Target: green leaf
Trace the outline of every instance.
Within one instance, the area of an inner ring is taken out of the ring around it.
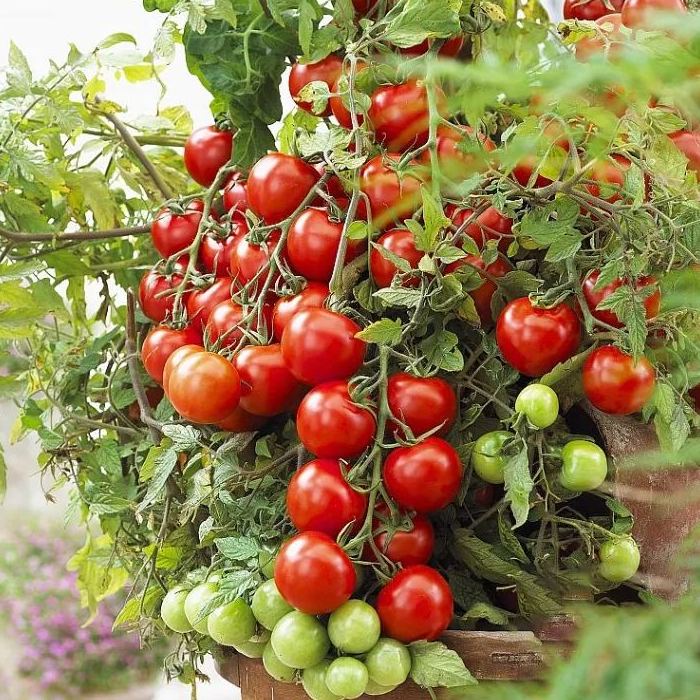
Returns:
[[[515,535],[511,526],[503,512],[499,512],[498,521],[498,532],[501,543],[510,554],[517,560],[523,563],[529,563],[529,559],[518,539]]]
[[[387,345],[391,346],[396,344],[401,340],[402,334],[402,324],[400,320],[382,319],[374,322],[355,335],[356,337],[369,343],[374,343],[380,345]]]
[[[200,439],[201,435],[200,431],[189,425],[170,424],[163,426],[162,433],[172,440],[172,449],[179,452],[188,451],[196,447]]]
[[[418,289],[400,287],[398,288],[388,288],[379,290],[374,292],[373,296],[381,300],[390,306],[404,307],[409,308],[418,306],[422,297],[422,292]]]
[[[153,615],[157,610],[164,596],[164,591],[160,585],[154,584],[148,588],[145,592],[130,598],[126,602],[114,621],[112,629],[116,630],[119,628],[136,628],[138,623],[141,618],[141,611],[148,616]]]
[[[654,425],[662,450],[673,453],[678,452],[683,446],[690,435],[691,427],[682,405],[674,391],[673,387],[664,381],[657,383],[652,401],[656,409],[656,413],[654,417]]]
[[[157,500],[164,488],[177,463],[178,457],[178,452],[172,448],[166,448],[155,457],[153,464],[153,474],[150,480],[148,488],[144,498],[137,510],[142,511]]]
[[[581,247],[584,238],[578,232],[574,232],[570,234],[562,235],[552,242],[547,251],[545,258],[546,262],[560,262],[574,257]]]
[[[138,41],[130,34],[121,32],[119,33],[114,33],[103,40],[97,45],[97,49],[102,50],[123,43],[130,43],[136,46]]]
[[[469,685],[475,685],[477,682],[466,667],[460,656],[441,642],[415,642],[409,646],[412,660],[411,679],[418,685],[425,688],[454,688]]]
[[[519,234],[532,238],[537,244],[550,246],[554,244],[560,239],[578,235],[574,227],[579,215],[579,206],[572,198],[560,196],[553,201],[543,206],[535,208],[527,212],[520,223]]]
[[[507,500],[510,502],[516,528],[521,526],[527,521],[530,505],[529,498],[534,485],[530,472],[530,468],[527,444],[523,439],[522,445],[516,454],[510,456],[504,466],[505,487]]]
[[[397,4],[386,14],[385,21],[388,25],[382,37],[385,41],[396,46],[403,47],[413,46],[426,39],[435,38],[447,38],[460,32],[459,12],[461,5],[461,0],[406,0],[406,2]]]
[[[9,69],[6,74],[7,84],[27,93],[31,93],[32,73],[29,64],[25,56],[13,41],[10,41],[8,60]]]
[[[420,251],[430,252],[434,251],[438,243],[441,231],[452,223],[444,214],[441,202],[436,199],[427,187],[421,187],[423,207],[423,214],[424,226],[421,230],[421,235],[415,235],[415,242],[416,246]]]
[[[450,331],[443,329],[422,341],[420,347],[425,357],[426,361],[435,366],[446,371],[455,372],[460,371],[464,365],[464,359],[462,354],[458,347],[459,339],[457,335]]]
[[[481,620],[485,620],[494,625],[501,626],[507,625],[509,621],[509,616],[505,611],[498,608],[487,602],[480,601],[473,604],[465,613],[461,619]]]
[[[259,544],[253,539],[249,537],[228,537],[224,538],[219,538],[214,540],[216,547],[223,556],[232,561],[246,561],[257,557],[259,550]]]

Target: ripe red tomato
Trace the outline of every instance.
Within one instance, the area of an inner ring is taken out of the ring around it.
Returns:
[[[627,158],[618,154],[613,154],[608,160],[597,162],[590,172],[590,178],[594,182],[585,186],[591,194],[596,197],[601,197],[601,188],[608,190],[613,187],[616,191],[611,194],[606,190],[604,199],[609,202],[613,203],[622,199],[621,191],[624,185],[625,173],[629,168],[631,164]]]
[[[331,174],[330,178],[326,182],[324,188],[327,193],[339,201],[347,200],[347,194],[339,177],[335,174]],[[313,165],[320,177],[323,177],[326,173],[333,173],[332,169],[326,166],[325,162],[320,162]],[[322,197],[318,197],[316,201],[322,207],[324,203]]]
[[[361,169],[360,184],[361,190],[368,198],[375,225],[380,228],[384,228],[391,222],[395,220],[402,220],[412,215],[419,207],[421,203],[421,196],[420,192],[421,182],[415,175],[407,172],[398,173],[393,166],[399,162],[401,154],[390,153],[383,156],[379,155],[367,162]],[[416,161],[411,161],[410,166],[415,168],[419,165]]]
[[[377,4],[377,0],[351,0],[356,13],[361,16],[368,14],[371,9]]]
[[[603,346],[593,351],[587,358],[583,368],[583,385],[586,396],[595,407],[607,413],[621,415],[626,415],[638,412],[651,397],[654,391],[656,381],[654,368],[646,357],[642,357],[638,362],[615,346]]]
[[[246,411],[239,405],[231,414],[216,425],[222,430],[234,433],[250,432],[258,430],[266,423],[266,417],[251,414]]]
[[[353,128],[352,117],[350,110],[343,101],[343,96],[349,94],[349,88],[347,80],[347,71],[339,76],[333,85],[332,90],[333,94],[329,100],[329,104],[333,115],[341,126],[347,129]],[[368,65],[362,61],[358,61],[356,69],[356,74],[366,69]],[[356,112],[358,126],[363,124],[364,120],[364,115],[359,111]]]
[[[424,254],[416,248],[414,235],[407,229],[394,229],[383,234],[378,240],[376,244],[407,261],[412,269],[417,269],[418,265]],[[377,286],[381,288],[390,286],[395,276],[399,271],[395,265],[383,256],[379,250],[373,246],[370,252],[370,266],[371,276]],[[413,275],[403,279],[402,286],[415,287],[419,285],[419,277]]]
[[[534,155],[528,155],[521,159],[513,169],[511,175],[516,179],[518,183],[524,187],[529,186],[533,174],[541,159]],[[533,187],[538,188],[550,185],[552,181],[539,173],[538,173],[535,179]]]
[[[426,564],[432,556],[434,548],[435,538],[434,529],[429,519],[422,515],[416,514],[410,517],[412,525],[410,530],[397,530],[391,535],[386,531],[387,527],[378,520],[374,521],[373,528],[375,533],[379,530],[385,530],[373,536],[377,547],[389,560],[405,568],[411,566]],[[376,509],[382,515],[386,515],[389,510],[385,507]],[[370,554],[372,548],[368,548]]]
[[[233,150],[233,135],[230,131],[220,130],[215,126],[207,126],[195,130],[187,140],[184,150],[184,160],[185,166],[192,178],[199,184],[205,187],[211,187],[220,169],[230,162]]]
[[[207,234],[202,240],[199,252],[199,260],[204,271],[214,274],[218,277],[230,277],[230,261],[233,250],[240,239],[248,233],[249,229],[246,218],[238,212],[233,213],[227,235],[223,239],[215,234]]]
[[[268,224],[278,223],[293,214],[316,184],[319,178],[318,172],[312,166],[298,157],[279,153],[269,153],[261,158],[251,169],[247,182],[248,198],[251,209]]]
[[[512,240],[512,230],[513,220],[503,215],[494,207],[489,207],[474,220],[466,226],[464,233],[473,239],[479,248],[483,248],[487,240],[498,240],[498,249],[505,253]],[[459,229],[472,217],[474,212],[469,209],[461,209],[450,203],[445,210],[446,216],[452,219],[454,229]]]
[[[461,51],[465,43],[465,39],[463,35],[456,35],[445,40],[438,52],[438,56],[453,58],[457,57]],[[411,56],[419,56],[428,52],[432,46],[433,41],[427,39],[420,43],[410,47],[400,49],[400,53]]]
[[[287,324],[283,334],[281,344],[284,360],[296,378],[303,383],[313,385],[339,379],[348,379],[363,365],[367,344],[354,336],[362,329],[347,316],[321,308],[306,308],[296,313]]]
[[[611,13],[597,19],[596,23],[607,36],[607,45],[602,36],[597,36],[583,39],[576,43],[576,58],[583,61],[589,60],[595,56],[602,54],[607,49],[608,57],[613,57],[620,52],[622,45],[625,40],[625,35],[621,32],[622,24],[622,17],[620,13]]]
[[[597,306],[625,283],[619,278],[599,289],[595,289],[600,274],[600,270],[592,270],[584,279],[582,283],[583,294],[592,315],[600,321],[620,329],[625,325],[614,312],[604,309],[598,310]],[[652,286],[656,289],[644,301],[645,310],[647,319],[652,319],[659,313],[661,296],[657,280],[651,276],[645,276],[636,280],[635,289],[639,290],[647,286]]]
[[[679,131],[672,135],[671,138],[678,149],[685,155],[689,162],[688,169],[696,172],[700,178],[700,132],[694,131]]]
[[[160,210],[151,225],[151,236],[154,246],[163,258],[168,258],[178,253],[184,252],[194,241],[202,218],[203,204],[201,200],[195,199],[187,205],[184,211],[178,212],[165,208]]]
[[[480,273],[484,280],[481,286],[469,292],[474,301],[477,312],[484,327],[489,327],[494,323],[491,308],[491,301],[496,290],[497,286],[495,282]],[[501,278],[514,269],[505,258],[499,257],[485,268],[486,273],[495,278]],[[450,273],[466,265],[472,265],[484,271],[484,264],[482,257],[471,255],[446,266],[445,272]]]
[[[233,300],[229,299],[218,304],[209,315],[205,330],[205,336],[210,344],[220,349],[233,347],[237,345],[244,335],[244,330],[240,323],[248,312]],[[263,313],[264,329],[259,328],[257,319],[253,318],[249,325],[251,331],[261,331],[271,328],[271,319],[272,311],[270,305],[263,305]]]
[[[249,207],[248,202],[247,187],[245,182],[238,177],[234,177],[228,182],[223,191],[223,205],[226,211],[229,212],[234,209],[243,214]]]
[[[139,284],[139,302],[144,314],[150,319],[161,324],[166,318],[172,316],[176,294],[176,290],[183,280],[182,275],[176,272],[168,276],[163,275],[154,269],[145,273]],[[182,293],[181,302],[184,307],[188,302],[189,292]]]
[[[319,282],[329,282],[332,276],[338,249],[342,239],[343,223],[331,219],[326,209],[310,208],[302,212],[292,223],[288,232],[286,244],[286,254],[292,271],[309,280]],[[365,242],[348,240],[345,264],[358,256],[365,246]]]
[[[418,437],[442,425],[437,434],[444,435],[449,431],[455,420],[457,412],[457,398],[453,389],[447,381],[438,377],[417,377],[407,373],[401,372],[389,376],[387,384],[387,396],[389,408],[394,417],[410,428],[414,437]],[[396,432],[402,433],[398,426],[394,426]]]
[[[347,382],[340,380],[325,383],[315,387],[306,395],[299,406],[296,419],[299,438],[303,445],[313,454],[320,458],[341,459],[351,459],[359,456],[374,440],[376,429],[376,421],[372,412],[354,403],[349,393]]]
[[[657,29],[655,18],[655,14],[670,13],[685,14],[688,10],[683,0],[625,0],[621,13],[622,22],[626,27],[633,28],[639,28],[649,30]]]
[[[178,353],[182,353],[183,348],[173,353],[166,364],[167,380],[166,393],[175,410],[187,420],[200,424],[217,423],[226,419],[238,407],[241,396],[241,387],[238,373],[232,364],[222,356],[207,351],[192,352],[186,350],[191,346],[184,346],[187,354],[183,358],[177,359]],[[168,363],[173,362],[173,366],[168,369]]]
[[[317,615],[331,613],[350,598],[356,586],[356,574],[351,560],[338,544],[327,535],[319,532],[304,532],[287,541],[282,547],[275,561],[274,580],[281,595],[287,602],[298,610],[310,615]]]
[[[441,125],[438,129],[436,146],[441,172],[443,176],[452,181],[464,180],[476,172],[484,170],[487,165],[486,153],[496,149],[495,143],[488,137],[479,133],[475,136],[473,128],[454,125],[449,126]],[[428,150],[421,155],[421,160],[426,166],[430,166],[432,156]]]
[[[175,350],[186,345],[200,345],[202,341],[200,331],[190,325],[180,330],[168,328],[167,326],[158,326],[151,329],[144,340],[141,350],[141,357],[144,367],[151,378],[160,384],[163,384],[163,372],[166,361]]]
[[[249,345],[241,349],[233,361],[241,379],[242,387],[241,407],[253,415],[272,416],[288,411],[297,397],[301,387],[285,365],[281,353],[279,343],[265,346],[257,346]]]
[[[273,258],[273,254],[280,240],[281,232],[276,229],[269,233],[264,241],[259,242],[253,242],[249,235],[240,237],[233,248],[229,260],[230,274],[234,278],[236,286],[241,288],[255,280],[255,286],[260,289],[265,284],[270,268],[270,262]],[[271,286],[273,286],[281,274],[276,269],[272,277]]]
[[[330,105],[326,106],[325,110],[318,113],[314,112],[312,102],[299,100],[299,93],[309,84],[316,81],[323,82],[331,89],[342,72],[343,60],[337,56],[332,54],[315,63],[304,64],[297,62],[292,66],[289,76],[289,90],[292,98],[300,109],[319,116],[330,116],[331,112]]]
[[[198,326],[203,332],[207,324],[212,311],[222,302],[231,300],[231,280],[227,278],[219,278],[210,287],[203,289],[198,289],[192,292],[187,302],[187,311],[189,320],[193,325]]]
[[[292,477],[288,486],[286,500],[288,513],[295,528],[300,531],[310,530],[324,533],[335,539],[351,522],[353,531],[357,533],[363,522],[367,508],[367,497],[354,489],[345,478],[339,461],[331,459],[316,459],[302,466]]]
[[[273,336],[277,341],[281,341],[284,330],[291,319],[295,314],[304,309],[311,308],[322,308],[330,293],[328,286],[325,284],[317,282],[308,282],[304,289],[296,295],[281,298],[275,303],[272,320],[273,328]]]
[[[179,365],[186,358],[190,355],[201,352],[205,349],[199,343],[182,346],[174,351],[165,362],[163,373],[162,385],[165,392],[167,394],[170,376],[170,375]]]
[[[434,569],[427,566],[419,565],[409,567],[398,573],[381,591],[377,599],[376,608],[380,618],[384,635],[404,643],[409,643],[421,640],[433,641],[439,638],[451,622],[454,611],[454,602],[450,587],[443,577]]]
[[[497,322],[496,333],[497,344],[505,360],[518,371],[526,376],[537,377],[544,375],[557,365],[573,356],[579,345],[581,337],[581,329],[580,322],[575,312],[563,303],[549,309],[535,307],[526,296],[510,302],[501,313]]]
[[[604,0],[565,0],[564,5],[564,19],[573,19],[594,21],[611,13],[611,10]],[[624,0],[606,0],[615,12],[619,12],[622,8]]]

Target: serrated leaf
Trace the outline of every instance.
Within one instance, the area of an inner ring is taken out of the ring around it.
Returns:
[[[146,493],[143,500],[139,506],[138,510],[142,511],[157,500],[163,491],[167,481],[174,469],[178,458],[178,452],[172,448],[166,448],[155,457],[153,464],[153,473]]]
[[[374,292],[373,296],[381,300],[390,306],[404,307],[409,308],[418,306],[422,297],[420,289],[404,288],[386,288]]]
[[[201,435],[200,431],[189,425],[170,424],[163,426],[162,433],[172,440],[172,449],[179,452],[188,451],[196,447],[200,439]]]
[[[382,38],[391,44],[404,48],[415,45],[426,39],[435,38],[447,38],[460,32],[459,11],[461,4],[461,0],[406,0],[406,2],[397,4],[386,14],[385,21],[389,24]]]
[[[501,626],[507,625],[509,621],[509,617],[506,611],[496,607],[489,603],[484,601],[480,601],[475,603],[463,614],[462,619],[485,620],[494,625]]]
[[[451,221],[444,213],[441,202],[436,199],[427,187],[421,187],[424,227],[421,228],[420,234],[414,234],[416,249],[426,252],[434,252],[440,237],[440,232],[445,228],[450,225]]]
[[[411,670],[411,679],[418,685],[425,688],[453,688],[470,685],[475,685],[477,682],[467,668],[459,655],[440,642],[414,642],[410,647],[412,663]]]
[[[227,537],[215,539],[214,543],[221,554],[228,559],[232,561],[246,561],[258,556],[259,544],[253,539],[249,537]]]
[[[402,324],[400,320],[386,319],[382,319],[374,322],[358,333],[354,336],[369,343],[393,346],[400,341],[402,336]]]
[[[534,486],[534,482],[531,477],[527,444],[523,441],[521,448],[514,454],[509,457],[504,466],[504,474],[507,499],[510,503],[515,522],[514,528],[522,526],[527,520],[530,506],[529,497]]]

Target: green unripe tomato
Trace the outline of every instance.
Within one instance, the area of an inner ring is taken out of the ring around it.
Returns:
[[[328,623],[328,634],[333,645],[340,651],[347,654],[363,654],[373,648],[380,638],[381,624],[379,617],[375,609],[364,601],[353,599],[345,603],[331,614]]]
[[[561,484],[568,490],[577,492],[582,491],[590,491],[599,487],[605,480],[608,470],[607,456],[599,446],[586,440],[577,439],[569,442],[561,449],[562,466],[559,478]]]
[[[265,628],[269,630],[273,630],[277,623],[287,614],[293,611],[293,607],[288,604],[283,598],[279,592],[274,580],[270,579],[259,586],[254,595],[252,601],[252,610],[255,617],[260,624]]]
[[[365,694],[369,696],[381,696],[389,693],[396,689],[399,686],[382,686],[376,683],[370,679],[365,690]]]
[[[170,12],[174,7],[177,1],[178,0],[157,0],[157,7],[159,11],[164,12]]]
[[[515,409],[526,416],[531,425],[540,429],[549,427],[556,421],[559,411],[559,403],[558,396],[551,387],[538,383],[533,383],[524,388],[519,394],[515,403]]]
[[[365,658],[365,664],[368,670],[370,680],[381,686],[398,686],[405,682],[409,675],[412,664],[409,650],[404,644],[389,638],[381,638]]]
[[[275,653],[280,661],[287,666],[297,669],[305,669],[316,665],[324,659],[330,648],[330,642],[325,626],[314,617],[297,611],[293,611],[284,616],[277,624],[272,632],[271,641]]]
[[[329,690],[326,683],[326,678],[328,669],[331,663],[329,660],[325,660],[310,668],[304,670],[302,676],[302,685],[304,690],[311,700],[340,700],[340,698]]]
[[[357,659],[349,657],[341,657],[331,662],[326,675],[326,685],[331,692],[346,700],[353,700],[364,694],[369,680],[369,675],[366,665]]]
[[[296,672],[295,669],[288,667],[279,660],[274,651],[270,641],[265,647],[262,659],[264,667],[268,674],[274,679],[280,682],[290,683],[294,680]]]
[[[599,552],[600,563],[599,570],[600,575],[607,580],[614,583],[621,583],[631,578],[637,572],[640,562],[640,551],[634,539],[630,537],[611,539],[603,543]]]
[[[143,5],[144,9],[148,12],[152,12],[156,10],[157,8],[157,0],[143,0]]]
[[[264,577],[271,580],[274,576],[274,569],[276,556],[275,554],[266,550],[261,550],[258,556],[258,561],[261,572]]]
[[[192,626],[186,616],[184,607],[189,591],[180,586],[178,586],[168,591],[161,604],[161,617],[166,625],[173,631],[183,634],[192,631]]]
[[[192,589],[186,598],[184,608],[186,617],[194,629],[201,634],[208,634],[208,622],[207,617],[201,618],[201,613],[218,593],[218,584],[208,581],[198,585]]]
[[[270,632],[266,630],[263,632],[253,637],[247,641],[241,644],[237,644],[233,647],[237,652],[248,658],[255,659],[261,659],[264,654],[264,650],[270,639]]]
[[[240,598],[217,608],[208,616],[208,635],[219,644],[225,646],[234,646],[248,641],[255,634],[256,621],[249,605],[244,599]]]
[[[475,472],[482,480],[492,484],[504,484],[504,467],[507,460],[502,454],[502,447],[508,440],[514,437],[512,432],[504,431],[492,431],[481,436],[475,442],[471,458],[471,463]]]

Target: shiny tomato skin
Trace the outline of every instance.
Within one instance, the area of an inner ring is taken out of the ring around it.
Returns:
[[[611,13],[611,9],[605,5],[604,0],[564,0],[564,19],[573,19],[595,21]],[[609,0],[609,4],[613,6],[613,11],[619,13],[623,6],[624,0]]]
[[[454,602],[449,584],[435,569],[422,565],[408,567],[398,573],[381,591],[377,599],[376,608],[381,620],[383,635],[404,643],[410,643],[420,640],[434,641],[440,637],[450,624],[454,613]]]
[[[290,216],[304,201],[320,178],[314,167],[298,157],[275,152],[266,154],[252,167],[247,180],[248,199],[251,209],[268,224],[278,223]]]
[[[286,244],[286,256],[293,272],[311,281],[328,283],[331,279],[337,254],[342,239],[343,222],[331,220],[328,210],[317,208],[309,208],[304,211],[294,220],[289,229]],[[348,263],[359,255],[365,246],[365,242],[348,240],[344,262]]]
[[[406,173],[399,174],[394,168],[401,158],[401,154],[389,153],[384,156],[375,156],[362,167],[360,177],[360,187],[363,193],[367,196],[375,225],[384,229],[391,221],[408,218],[419,208],[421,201],[420,187],[422,182],[413,175]],[[413,161],[409,164],[414,167],[419,167],[418,161]]]
[[[175,297],[175,291],[182,281],[183,277],[178,272],[167,277],[154,270],[147,271],[140,281],[138,295],[141,308],[144,314],[153,321],[161,323],[173,313]],[[189,292],[184,292],[181,298],[182,306],[188,303]]]
[[[625,0],[621,12],[622,23],[627,27],[637,29],[655,30],[656,28],[655,14],[667,13],[686,14],[688,10],[686,4],[681,0]]]
[[[347,194],[339,177],[332,172],[334,171],[323,162],[320,162],[313,165],[313,166],[321,178],[327,173],[331,173],[330,177],[326,182],[324,188],[326,192],[337,200],[347,200]],[[319,197],[318,199],[322,201],[318,206],[322,206],[323,199]]]
[[[199,289],[192,292],[187,302],[187,311],[190,322],[194,325],[200,327],[203,332],[213,311],[220,303],[231,300],[231,280],[227,278],[219,278],[211,286],[205,289]]]
[[[286,499],[287,509],[292,523],[297,530],[322,532],[333,538],[337,537],[348,525],[352,524],[352,531],[357,533],[363,522],[367,508],[367,496],[353,489],[343,474],[340,461],[331,459],[316,459],[302,466],[292,477],[288,486]]]
[[[342,72],[343,60],[337,56],[332,54],[321,60],[313,63],[304,64],[297,62],[292,66],[289,76],[289,88],[292,98],[300,109],[318,116],[331,116],[330,104],[320,113],[314,112],[312,103],[298,99],[299,94],[303,88],[312,82],[324,82],[331,89]]]
[[[258,243],[251,240],[249,236],[243,236],[237,239],[236,243],[232,250],[229,261],[230,273],[234,280],[237,287],[241,288],[255,280],[255,284],[258,289],[262,288],[265,283],[270,270],[269,266],[276,248],[280,240],[281,234],[280,230],[272,230],[264,241]],[[279,277],[279,271],[275,270],[272,277],[272,286]]]
[[[410,80],[403,84],[379,86],[371,96],[371,105],[368,111],[369,120],[374,130],[377,142],[382,144],[390,151],[404,151],[411,147],[420,147],[428,141],[429,121],[428,94],[424,84],[415,80]]]
[[[427,564],[433,554],[435,541],[434,529],[429,519],[423,515],[415,514],[410,517],[413,526],[409,531],[397,530],[391,535],[385,531],[375,535],[374,540],[379,551],[391,561],[405,568],[411,566]],[[380,522],[375,520],[373,528],[375,532],[380,529],[386,529]]]
[[[287,602],[301,612],[311,615],[317,615],[331,613],[352,597],[356,583],[356,574],[352,562],[338,544],[327,535],[319,532],[304,532],[287,541],[282,547],[276,559],[274,578],[279,592]]]
[[[263,346],[248,345],[239,351],[233,361],[241,379],[242,386],[241,407],[253,415],[272,416],[285,412],[293,403],[300,389],[300,385],[287,368],[283,360],[279,344],[272,344]]]
[[[237,212],[244,213],[249,207],[248,202],[247,187],[245,182],[238,178],[232,178],[223,190],[223,205],[226,211],[230,212],[235,209]]]
[[[424,254],[417,249],[413,233],[407,229],[394,229],[385,233],[376,241],[376,245],[383,247],[406,261],[412,269],[417,269],[418,265]],[[394,264],[385,258],[374,245],[370,252],[370,264],[371,276],[376,285],[381,288],[389,287],[399,270]],[[413,276],[403,280],[403,286],[416,287],[419,283],[419,277]]]
[[[627,158],[618,154],[613,154],[611,157],[603,161],[598,161],[593,167],[590,172],[590,179],[595,182],[586,186],[591,195],[597,197],[601,197],[601,191],[603,187],[606,190],[604,199],[609,202],[613,203],[622,199],[621,191],[624,185],[625,177],[625,173],[629,168],[631,164]],[[614,188],[615,192],[609,193],[609,188]]]
[[[387,383],[387,398],[389,407],[394,417],[410,428],[415,438],[441,426],[436,435],[443,435],[449,432],[456,418],[457,410],[457,398],[454,390],[448,382],[438,377],[418,377],[401,371],[390,376]],[[399,427],[395,425],[395,430],[401,434]]]
[[[242,306],[229,299],[217,305],[210,314],[205,329],[205,337],[210,345],[220,348],[230,348],[236,346],[244,336],[244,331],[240,323],[250,310],[244,311]],[[266,328],[271,328],[271,309],[270,305],[264,305],[262,317]],[[258,328],[257,319],[252,319],[250,323],[250,329],[254,331],[261,331],[264,329]]]
[[[507,249],[512,239],[512,231],[513,221],[499,212],[495,207],[489,207],[465,226],[464,233],[473,239],[479,248],[483,248],[488,240],[498,240],[498,247],[503,253]],[[460,229],[468,221],[473,218],[474,212],[470,209],[462,209],[450,203],[445,209],[445,214],[452,220],[454,229]]]
[[[494,321],[491,308],[491,301],[497,288],[496,283],[482,274],[483,282],[480,287],[469,292],[474,301],[482,326],[491,327]],[[499,257],[485,268],[483,259],[479,256],[470,255],[465,258],[454,262],[445,267],[445,272],[450,273],[466,265],[470,265],[486,272],[492,277],[501,278],[513,270],[512,266],[504,257]]]
[[[195,240],[202,217],[203,203],[199,200],[193,200],[185,209],[183,213],[177,213],[165,208],[160,210],[151,225],[151,237],[155,248],[163,258],[168,258],[178,253],[184,252]]]
[[[199,252],[199,259],[202,269],[206,272],[214,274],[218,277],[230,277],[230,262],[233,251],[239,240],[249,232],[248,222],[242,214],[234,212],[225,239],[211,234],[205,236],[202,240]]]
[[[597,309],[598,305],[624,284],[623,280],[619,278],[599,289],[595,289],[600,274],[600,270],[593,270],[583,280],[582,287],[584,296],[592,315],[598,320],[619,329],[625,325],[614,312],[606,309]],[[637,290],[647,286],[655,286],[655,291],[645,298],[644,302],[646,318],[651,319],[658,315],[660,308],[661,296],[657,280],[651,276],[645,276],[638,279],[634,285]]]
[[[347,382],[340,380],[325,383],[315,387],[302,399],[297,412],[297,430],[300,440],[307,450],[319,458],[338,459],[351,459],[359,456],[370,446],[375,436],[376,422],[374,415],[368,410],[353,402],[349,392]]]
[[[222,356],[204,351],[189,354],[176,364],[169,374],[166,393],[175,410],[186,419],[194,423],[201,424],[217,423],[227,418],[239,405],[241,394],[240,378],[234,366]],[[178,354],[174,353],[168,362]]]
[[[186,345],[199,345],[203,341],[198,329],[188,326],[180,330],[168,328],[167,326],[159,326],[151,329],[144,340],[141,350],[141,357],[144,367],[151,378],[162,385],[163,380],[163,372],[166,361],[175,350]]]
[[[580,40],[576,45],[576,58],[582,61],[586,61],[598,55],[602,55],[606,48],[610,57],[614,57],[620,50],[625,37],[622,32],[622,17],[620,13],[611,13],[597,19],[596,23],[607,36],[608,45],[601,36],[597,36]]]
[[[585,395],[594,406],[605,413],[620,415],[627,415],[638,412],[651,397],[656,386],[656,374],[653,366],[646,357],[641,357],[636,364],[634,358],[614,346],[602,346],[593,351],[587,358],[583,366],[583,386]]]
[[[167,394],[170,375],[179,365],[186,358],[190,355],[205,351],[200,343],[182,346],[173,351],[166,361],[163,370],[163,374],[162,385],[165,392]]]
[[[455,181],[464,180],[476,172],[483,171],[487,164],[485,153],[495,150],[496,146],[491,139],[480,133],[475,137],[473,128],[454,125],[449,126],[443,125],[438,126],[436,149],[442,174],[450,180]],[[475,145],[471,150],[465,151],[460,147],[462,143],[478,142],[480,143],[480,148]],[[429,151],[425,151],[421,156],[421,160],[426,166],[430,166],[431,156]]]
[[[521,374],[532,377],[539,377],[550,371],[558,364],[565,361],[574,355],[579,345],[581,337],[581,325],[577,315],[572,309],[563,303],[549,309],[535,307],[527,297],[512,300],[500,314],[496,328],[496,338],[498,346],[504,359]]]
[[[293,316],[300,311],[307,308],[322,308],[328,298],[330,291],[327,285],[319,282],[308,282],[304,289],[297,294],[281,298],[275,303],[272,320],[273,328],[273,336],[277,341],[281,341],[284,330]]]
[[[678,149],[685,155],[689,162],[688,169],[694,171],[700,178],[700,132],[696,131],[682,131],[674,133],[670,137]]]
[[[265,424],[266,420],[265,416],[254,415],[246,411],[239,405],[232,413],[223,420],[215,424],[222,430],[234,433],[250,432],[258,430]]]
[[[363,364],[366,351],[366,343],[354,336],[361,331],[360,326],[346,316],[326,309],[318,308],[306,308],[295,314],[287,324],[283,333],[281,343],[283,357],[294,376],[303,383],[313,385],[339,379],[346,379],[353,375]]]
[[[215,126],[207,126],[195,130],[187,140],[184,150],[184,160],[185,166],[192,178],[199,184],[205,187],[211,187],[220,169],[229,163],[233,150],[233,135],[230,131],[220,130]]]
[[[525,187],[529,186],[533,174],[541,159],[534,155],[528,155],[521,159],[512,170],[511,175],[517,180],[519,184]],[[553,181],[538,173],[534,182],[534,188],[540,188],[549,185]]]
[[[454,58],[458,56],[464,46],[465,40],[464,35],[456,35],[445,40],[438,52],[438,55],[447,58]],[[412,56],[421,56],[428,52],[432,46],[432,41],[427,39],[417,45],[399,49],[401,54]]]
[[[463,468],[458,453],[450,444],[441,438],[430,437],[415,445],[396,448],[391,451],[384,462],[383,471],[384,482],[390,496],[402,508],[426,514],[440,510],[452,502],[458,494],[462,482]]]
[[[347,129],[353,129],[353,124],[352,115],[349,109],[343,101],[343,96],[349,94],[349,85],[348,81],[349,71],[349,67],[338,77],[332,87],[332,95],[329,100],[329,104],[333,115],[340,125]],[[362,61],[357,61],[356,74],[367,68],[367,64]],[[361,111],[357,111],[356,115],[358,127],[364,123],[364,115]]]

